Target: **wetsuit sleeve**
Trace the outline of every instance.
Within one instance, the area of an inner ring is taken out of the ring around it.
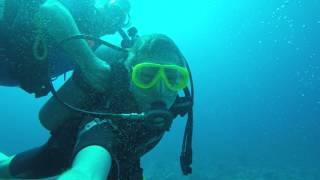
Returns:
[[[78,134],[78,139],[74,150],[73,157],[75,157],[79,151],[89,146],[93,145],[97,145],[102,147],[106,149],[110,153],[112,160],[112,166],[109,174],[108,179],[127,179],[142,180],[143,175],[142,177],[143,171],[140,165],[140,157],[131,155],[121,151],[125,151],[122,145],[129,143],[127,142],[121,141],[117,135],[119,133],[116,128],[111,125],[111,123],[106,120],[95,119],[86,123],[81,127]]]
[[[90,121],[82,126],[80,128],[78,134],[78,139],[74,149],[74,156],[82,149],[88,146],[95,145],[97,145],[102,147],[106,149],[111,155],[115,153],[116,145],[115,139],[114,137],[113,128],[111,124],[110,124],[108,120],[95,119],[91,121]]]

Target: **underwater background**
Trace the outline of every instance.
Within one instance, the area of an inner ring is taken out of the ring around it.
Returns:
[[[195,1],[187,0],[152,0],[132,0],[132,9],[131,13],[133,25],[137,27],[141,35],[156,32],[166,34],[175,40],[189,62],[193,75],[195,90],[193,155],[193,175],[186,177],[181,174],[179,160],[186,118],[177,118],[171,129],[157,147],[143,158],[143,166],[146,179],[159,180],[191,179],[200,180],[220,179],[225,180],[269,180],[297,180],[320,180],[320,52],[320,0],[199,0]],[[49,96],[37,99],[17,88],[0,87],[0,151],[10,155],[41,145],[47,140],[49,133],[40,125],[37,115],[39,109]],[[56,86],[62,85],[63,81],[61,77],[55,82]]]

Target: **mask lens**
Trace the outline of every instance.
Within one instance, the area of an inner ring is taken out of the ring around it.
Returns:
[[[177,85],[181,81],[182,77],[177,70],[173,69],[171,69],[167,68],[166,70],[165,68],[165,75],[170,85],[173,86]]]
[[[188,82],[188,73],[184,68],[180,67],[175,67],[171,68],[165,68],[164,72],[165,72],[166,79],[168,84],[168,88],[169,88],[172,90],[177,91],[182,89],[186,87]]]
[[[143,64],[139,64],[141,65],[137,65],[133,68],[132,77],[133,82],[139,87],[142,88],[150,88],[154,85],[156,77],[159,71],[159,67],[155,66],[151,66]]]
[[[185,68],[179,66],[173,65],[164,65],[149,63],[143,63],[137,65],[133,67],[132,78],[133,81],[138,87],[143,88],[150,88],[154,86],[160,81],[164,81],[168,88],[174,91],[177,91],[182,89],[186,87],[189,79],[188,72]]]
[[[159,71],[159,68],[153,67],[144,67],[146,68],[141,68],[138,75],[138,78],[140,82],[146,84],[150,84],[154,79],[156,75]]]

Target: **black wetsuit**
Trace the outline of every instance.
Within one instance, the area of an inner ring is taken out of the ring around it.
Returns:
[[[44,46],[47,47],[47,57],[43,60],[36,59],[34,52],[34,47],[38,34],[34,18],[44,0],[34,0],[30,1],[20,0],[6,0],[5,5],[4,17],[1,23],[0,47],[2,50],[0,53],[0,68],[1,72],[0,81],[0,85],[9,86],[19,86],[29,93],[35,93],[36,97],[40,97],[45,95],[49,92],[48,81],[48,75],[52,78],[56,77],[74,68],[71,59],[63,49],[58,46],[58,42],[53,39],[52,37],[46,36],[46,40]],[[40,54],[45,52],[43,48],[38,49]]]
[[[26,91],[30,93],[35,93],[36,97],[40,97],[45,95],[49,92],[48,77],[54,78],[74,68],[73,62],[66,52],[59,46],[59,42],[55,41],[52,37],[46,35],[46,47],[48,47],[48,54],[46,60],[41,61],[36,59],[33,52],[33,48],[38,34],[34,18],[40,7],[46,0],[6,0],[3,19],[0,19],[0,85],[9,86],[19,86]],[[87,34],[95,36],[91,27],[94,27],[94,17],[95,13],[94,6],[94,0],[59,0],[71,13],[81,33]],[[44,49],[39,49],[40,53]]]
[[[124,180],[142,180],[143,174],[142,169],[140,166],[140,159],[144,154],[152,149],[160,140],[164,133],[164,131],[153,130],[141,123],[134,123],[124,122],[119,126],[113,124],[108,120],[94,119],[80,126],[68,125],[53,133],[48,142],[44,145],[38,148],[21,153],[15,156],[10,165],[10,172],[13,177],[18,178],[43,178],[57,175],[70,168],[74,157],[81,149],[91,145],[98,145],[103,147],[109,151],[112,157],[112,167],[108,179],[113,180],[119,179]]]
[[[83,119],[71,119],[62,127],[58,130],[51,133],[52,135],[46,144],[36,149],[19,154],[15,157],[10,165],[10,172],[14,177],[27,178],[39,178],[57,175],[69,168],[75,155],[82,149],[91,145],[98,145],[103,147],[109,151],[112,157],[112,166],[108,179],[113,180],[118,178],[122,180],[138,180],[142,179],[142,169],[140,166],[140,158],[154,147],[160,140],[168,128],[168,127],[161,129],[152,127],[144,121],[134,120],[128,120],[124,119],[114,120],[91,118],[87,117]],[[116,72],[112,71],[112,89],[106,98],[97,97],[96,109],[103,110],[114,113],[124,113],[139,112],[135,101],[132,95],[129,91],[128,75],[124,72],[124,67],[122,68],[111,63],[111,68],[116,70]],[[173,119],[169,119],[167,123],[170,127]],[[84,84],[78,82],[77,84]]]

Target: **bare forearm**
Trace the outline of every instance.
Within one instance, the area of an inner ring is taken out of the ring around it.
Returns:
[[[71,36],[80,34],[79,30],[75,22],[70,13],[59,1],[55,0],[49,0],[41,6],[40,11],[40,16],[42,19],[43,25],[49,34],[51,36],[58,42],[59,42]],[[78,65],[82,68],[86,67],[93,61],[95,56],[88,45],[84,40],[74,40],[66,42],[62,47],[72,56],[72,60]]]
[[[58,177],[55,178],[58,180],[63,180],[78,179],[87,180],[91,180],[90,176],[85,173],[84,173],[81,171],[77,170],[73,168],[74,169],[71,169],[65,172],[61,175]]]

